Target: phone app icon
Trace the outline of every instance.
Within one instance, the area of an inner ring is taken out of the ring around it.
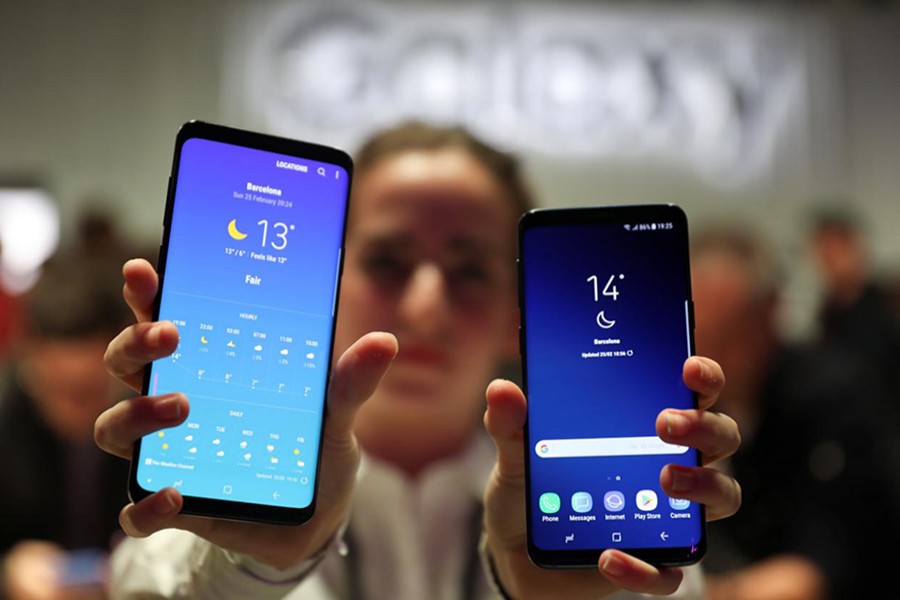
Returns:
[[[658,500],[656,492],[647,488],[636,493],[636,499],[637,507],[643,511],[651,511],[656,509],[658,505]]]
[[[539,499],[539,506],[542,513],[549,514],[553,514],[558,512],[561,507],[561,503],[559,495],[551,492],[547,492],[542,494]]]
[[[585,513],[590,511],[593,506],[593,500],[591,494],[587,492],[576,492],[571,499],[571,505],[573,510],[577,513]]]
[[[690,505],[690,501],[686,499],[678,498],[669,498],[669,504],[672,509],[677,510],[687,510]]]
[[[624,494],[620,491],[614,490],[605,493],[603,501],[606,510],[612,512],[618,512],[623,510],[625,506],[625,499]]]

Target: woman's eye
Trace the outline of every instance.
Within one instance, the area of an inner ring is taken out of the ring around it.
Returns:
[[[363,262],[364,267],[367,273],[376,278],[387,280],[394,280],[405,279],[408,275],[410,271],[410,266],[406,261],[397,256],[385,254],[376,254],[365,258]]]
[[[491,278],[491,271],[483,265],[475,263],[458,265],[453,271],[453,279],[461,282],[476,283],[485,283],[489,282]]]

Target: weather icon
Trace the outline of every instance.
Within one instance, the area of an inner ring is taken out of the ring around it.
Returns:
[[[616,324],[616,320],[610,320],[604,315],[605,311],[601,311],[597,314],[596,321],[598,326],[604,329],[610,329]]]
[[[289,352],[287,348],[285,348],[281,350],[280,349],[279,353],[284,356],[286,356],[290,353]]]
[[[200,338],[200,342],[203,344],[208,344],[208,341],[206,337],[205,336],[201,336]]]
[[[228,224],[228,232],[231,237],[236,240],[242,240],[246,238],[248,234],[241,232],[237,227],[236,223],[236,219],[232,219]]]

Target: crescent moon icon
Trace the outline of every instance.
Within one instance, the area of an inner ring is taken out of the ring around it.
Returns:
[[[232,219],[228,225],[228,232],[231,237],[236,240],[242,240],[246,238],[248,234],[239,231],[236,225],[236,219]]]
[[[604,313],[606,311],[600,311],[597,315],[596,319],[598,326],[604,329],[608,329],[613,327],[617,321],[607,319]]]

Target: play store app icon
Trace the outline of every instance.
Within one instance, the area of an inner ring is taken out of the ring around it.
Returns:
[[[658,500],[656,492],[647,488],[636,493],[636,503],[638,508],[643,511],[651,511],[656,509],[658,505]]]

